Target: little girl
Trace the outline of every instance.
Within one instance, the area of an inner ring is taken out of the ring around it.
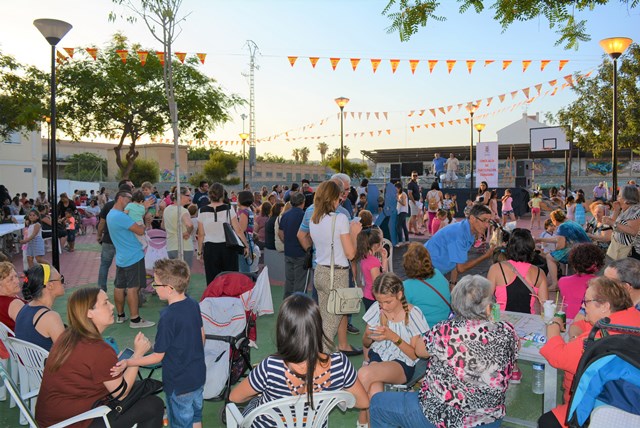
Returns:
[[[452,204],[450,209],[451,217],[454,218],[455,218],[458,211],[457,197],[454,193],[451,197]]]
[[[579,224],[584,227],[586,222],[585,215],[585,206],[584,208],[585,198],[583,190],[578,190],[576,199],[575,204],[575,221]]]
[[[25,222],[28,226],[25,238],[19,244],[26,244],[27,263],[30,269],[34,264],[34,258],[40,264],[46,264],[47,262],[43,257],[45,254],[45,250],[44,241],[42,237],[42,230],[40,222],[40,216],[37,210],[33,209],[29,212],[26,222]]]
[[[436,214],[436,216],[433,220],[432,225],[432,233],[434,234],[444,227],[449,224],[448,217],[449,213],[445,210],[443,209],[439,209]]]
[[[573,195],[570,195],[566,197],[565,209],[567,214],[566,215],[567,219],[574,221],[576,220],[575,214],[576,212],[576,208],[575,199]]]
[[[512,204],[513,200],[512,198],[510,189],[506,189],[504,195],[501,200],[502,202],[502,225],[504,226],[506,222],[507,217],[512,221],[516,221]]]
[[[356,251],[354,267],[356,271],[354,276],[357,280],[356,282],[359,286],[363,286],[363,303],[366,311],[375,301],[372,290],[374,280],[381,274],[383,264],[387,262],[386,257],[383,256],[382,261],[374,255],[380,251],[382,246],[382,240],[380,235],[377,231],[370,228],[361,231],[357,237]]]
[[[145,197],[142,191],[135,191],[132,195],[131,202],[126,205],[124,211],[136,224],[144,226],[144,217],[146,212],[146,208],[144,204]],[[136,233],[136,237],[142,245],[143,249],[147,248],[146,235],[137,235]]]
[[[528,205],[531,209],[531,218],[530,229],[534,229],[534,222],[536,225],[536,229],[541,229],[540,217],[541,205],[542,199],[539,191],[533,191],[533,197],[528,203]]]
[[[544,223],[545,232],[544,230],[539,237],[543,238],[550,238],[555,236],[556,227],[551,219],[547,219]],[[546,255],[556,250],[556,243],[543,243],[541,247],[543,251]]]
[[[444,199],[442,203],[442,208],[448,211],[450,211],[453,205],[453,200],[451,199],[451,195],[448,193],[444,195]]]

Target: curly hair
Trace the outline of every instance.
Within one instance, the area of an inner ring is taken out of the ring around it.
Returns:
[[[592,279],[588,282],[588,286],[593,289],[594,295],[594,300],[601,304],[602,303],[609,303],[612,314],[613,313],[633,307],[633,303],[629,294],[626,288],[620,281],[604,277],[597,277]]]
[[[560,209],[556,209],[550,213],[550,218],[555,221],[559,223],[563,223],[566,219],[566,215],[564,211]]]
[[[406,252],[403,257],[403,267],[408,278],[423,279],[434,277],[435,272],[429,252],[422,244],[415,242],[410,244]]]
[[[594,274],[602,269],[604,265],[605,255],[601,249],[597,245],[590,243],[584,243],[573,246],[570,251],[569,256],[569,264],[578,274]]]

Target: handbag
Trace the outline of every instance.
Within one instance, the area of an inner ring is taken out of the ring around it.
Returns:
[[[618,241],[612,236],[612,238],[606,253],[607,256],[614,260],[618,260],[626,258],[630,255],[632,247],[631,245],[627,245],[623,244]]]
[[[239,237],[233,228],[230,221],[230,214],[228,209],[227,211],[227,220],[229,221],[223,223],[223,226],[225,238],[225,242],[226,246],[229,250],[234,251],[240,254],[244,253],[245,245]]]
[[[149,378],[142,380],[136,381],[133,385],[128,395],[121,400],[118,398],[127,390],[127,384],[123,377],[122,382],[118,388],[106,397],[95,402],[93,408],[105,405],[113,410],[108,414],[113,415],[111,418],[115,420],[130,409],[138,402],[146,397],[160,393],[163,389],[163,385],[161,381],[155,379]],[[112,396],[117,393],[116,397]]]
[[[327,310],[330,314],[339,315],[346,315],[359,313],[363,295],[362,289],[358,287],[348,288],[342,288],[334,289],[334,282],[335,264],[334,255],[334,237],[336,216],[335,213],[332,217],[332,230],[331,234],[332,238],[331,247],[330,280],[330,289],[327,306]]]

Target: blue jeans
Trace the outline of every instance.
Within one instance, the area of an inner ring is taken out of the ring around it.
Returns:
[[[385,392],[376,394],[370,400],[370,424],[371,428],[395,428],[399,427],[414,428],[436,428],[436,426],[425,417],[418,399],[418,392]],[[496,428],[501,426],[502,419],[489,424],[482,425],[482,427],[489,428]]]
[[[203,387],[197,388],[197,390],[183,394],[177,395],[173,391],[167,400],[167,412],[169,420],[169,425],[173,428],[191,428],[194,423],[202,422],[203,392]]]
[[[115,255],[115,246],[112,244],[102,242],[101,247],[101,259],[98,277],[98,286],[107,293],[107,279],[109,270],[113,262]]]

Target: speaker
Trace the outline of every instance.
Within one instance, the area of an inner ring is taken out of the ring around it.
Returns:
[[[524,159],[522,160],[517,160],[516,163],[516,177],[526,177],[530,178],[532,174],[533,162],[531,159]]]
[[[529,177],[516,177],[515,180],[515,184],[516,188],[529,189],[531,188],[532,184],[532,179]]]
[[[391,164],[390,167],[390,182],[394,183],[398,181],[401,181],[401,170],[402,164],[398,163],[396,164]]]
[[[411,176],[412,171],[414,171],[418,172],[419,176],[423,176],[424,170],[423,162],[402,162],[401,174],[403,177],[407,177]]]

